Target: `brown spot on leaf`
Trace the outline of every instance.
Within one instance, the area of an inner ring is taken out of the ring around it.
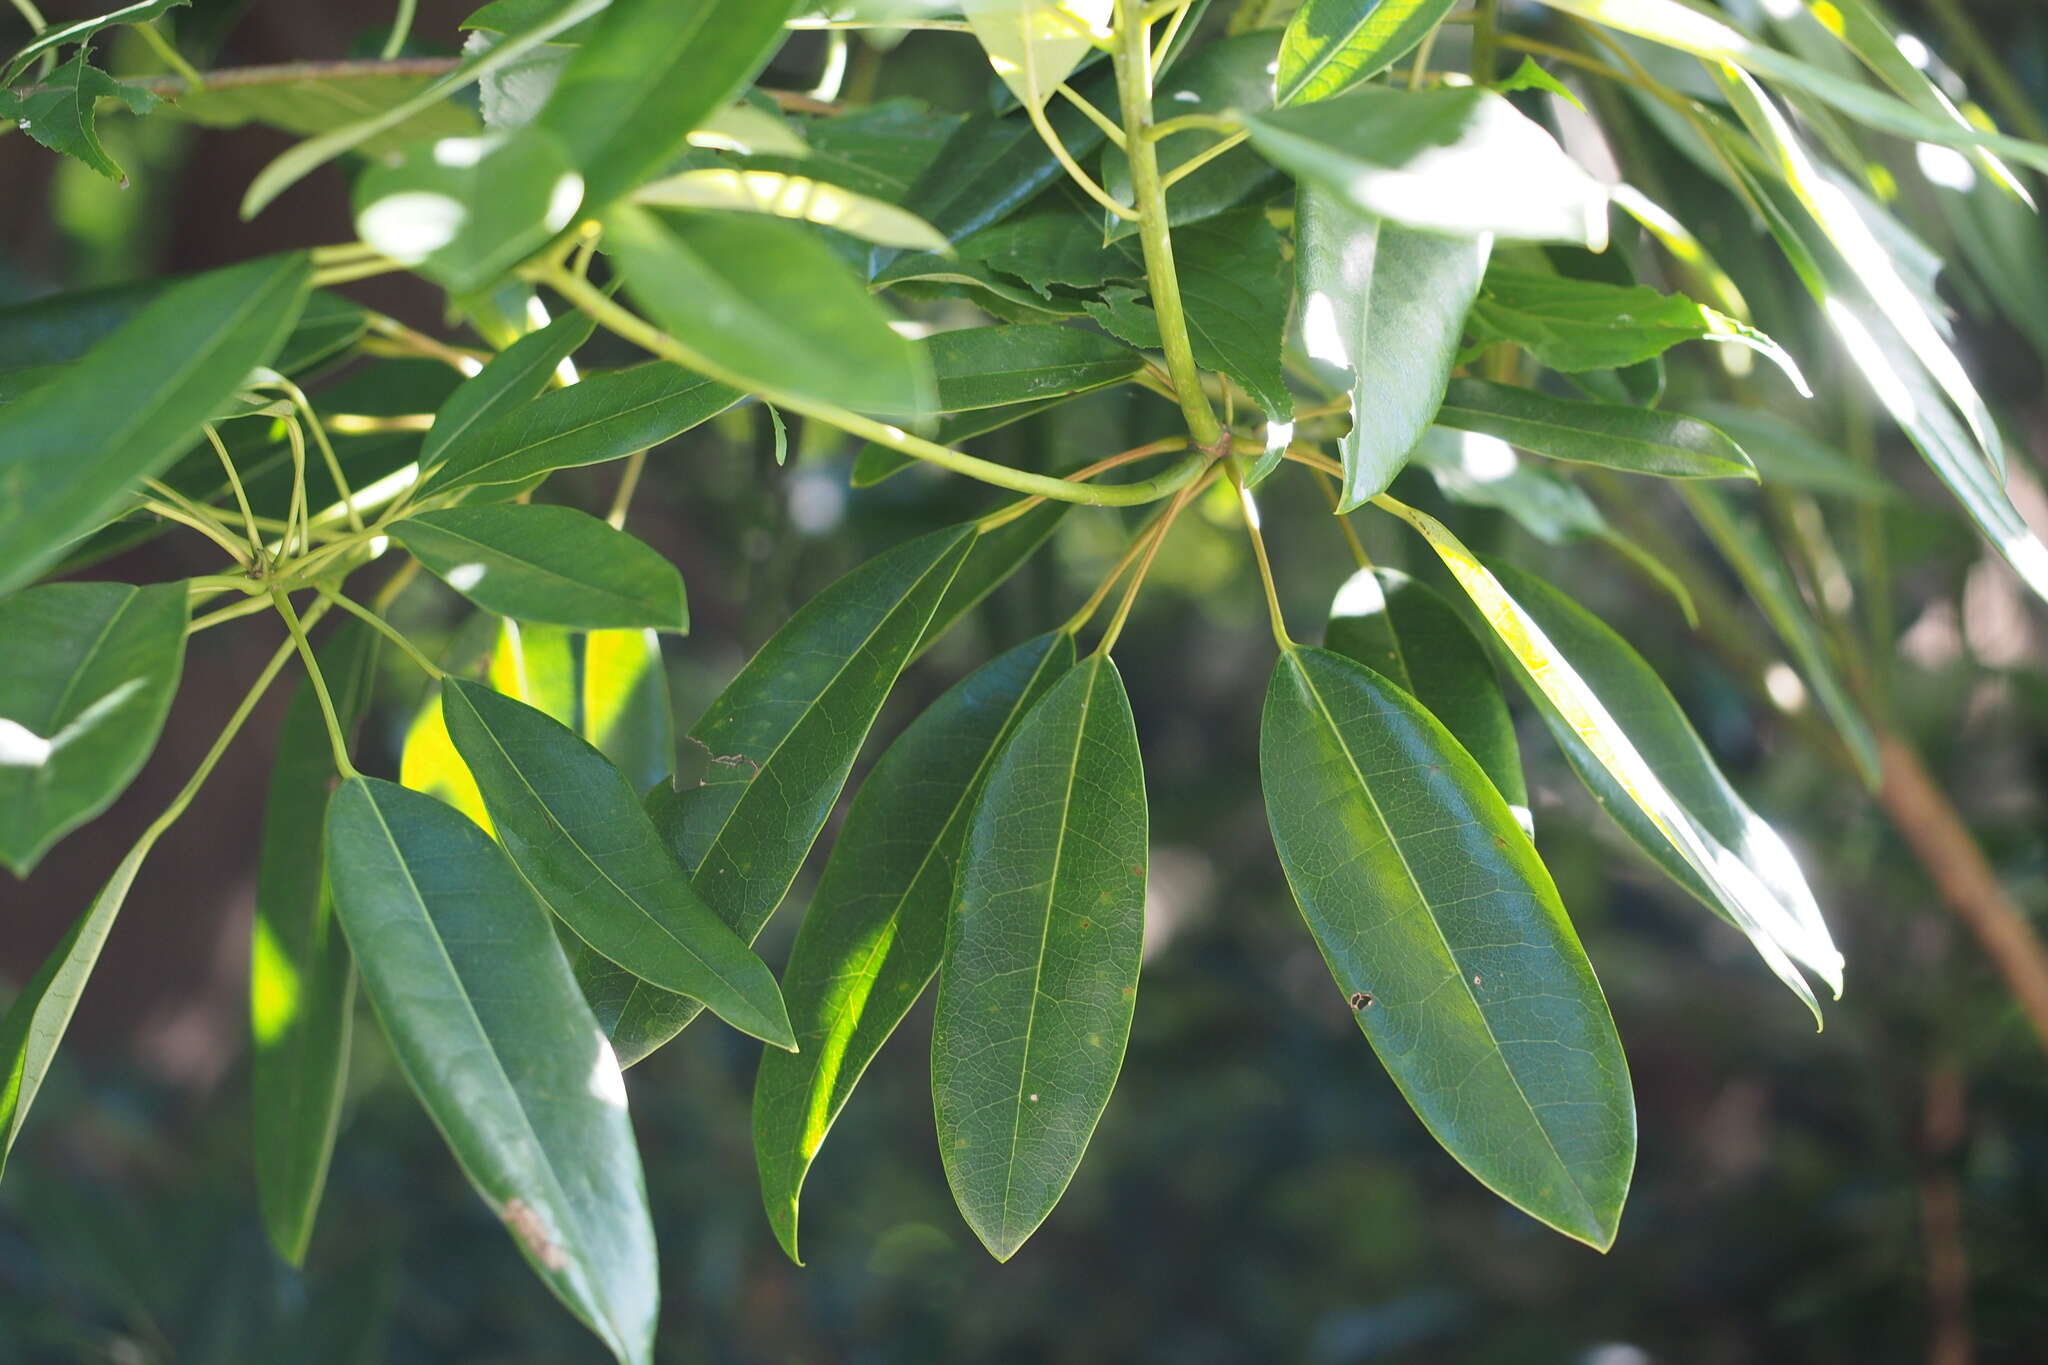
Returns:
[[[536,1262],[549,1271],[559,1271],[567,1265],[567,1256],[562,1247],[553,1240],[543,1219],[532,1207],[516,1197],[507,1201],[502,1210],[502,1218]]]
[[[1349,1004],[1355,1012],[1362,1011],[1372,1006],[1375,1002],[1375,997],[1369,992],[1360,991],[1353,994],[1349,997]]]

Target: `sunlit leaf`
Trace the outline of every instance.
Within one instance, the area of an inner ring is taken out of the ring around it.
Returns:
[[[1289,23],[1280,50],[1276,82],[1279,104],[1322,100],[1370,79],[1412,50],[1453,9],[1456,0],[1308,0]]]

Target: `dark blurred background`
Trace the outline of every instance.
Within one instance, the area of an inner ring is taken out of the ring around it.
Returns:
[[[1144,982],[1125,1075],[1078,1179],[1048,1224],[1007,1267],[992,1263],[953,1212],[932,1140],[926,1002],[882,1055],[834,1131],[806,1188],[803,1270],[782,1258],[759,1211],[747,1122],[757,1044],[715,1026],[695,1027],[628,1077],[663,1251],[663,1361],[1675,1362],[2034,1361],[2048,1354],[2048,1062],[1993,972],[1863,792],[1763,716],[1660,598],[1599,546],[1541,547],[1496,517],[1460,511],[1460,527],[1568,585],[1658,665],[1739,787],[1795,844],[1849,961],[1849,991],[1820,1034],[1736,935],[1660,880],[1599,815],[1532,716],[1521,715],[1539,842],[1604,983],[1632,1061],[1642,1154],[1618,1243],[1603,1257],[1544,1230],[1473,1183],[1422,1131],[1356,1032],[1286,894],[1258,798],[1255,736],[1271,651],[1240,533],[1224,514],[1183,518],[1119,649],[1145,744],[1154,843]],[[249,1167],[244,986],[255,844],[271,726],[256,724],[144,870],[0,1189],[0,1362],[596,1362],[602,1351],[528,1275],[501,1227],[469,1190],[363,1016],[339,1147],[306,1274],[281,1266],[263,1240]],[[756,413],[739,413],[658,453],[632,525],[682,566],[693,599],[694,634],[668,647],[679,722],[687,721],[797,604],[869,553],[990,502],[922,472],[847,492],[848,445],[805,431],[784,470]],[[2048,907],[2048,701],[2040,620],[1896,439],[1879,433],[1884,462],[1913,495],[1881,512],[1893,557],[1897,712],[2028,913]],[[346,168],[311,176],[252,224],[235,214],[242,188],[288,137],[107,117],[103,135],[134,180],[122,190],[16,136],[0,138],[0,302],[348,238]],[[161,750],[131,793],[23,883],[0,882],[0,977],[24,979],[185,774],[276,637],[268,619],[197,636]],[[871,747],[988,654],[1063,619],[1113,558],[1123,530],[1112,513],[1077,511],[1041,556],[906,678]],[[202,2],[177,16],[181,47],[210,67],[361,55],[382,42],[384,5]],[[2018,440],[2017,495],[2032,515],[2048,441],[2040,355],[1993,315],[1962,309],[1964,351]],[[988,439],[990,454],[1024,464],[1070,464],[1163,433],[1173,414],[1149,397],[1106,396]],[[1266,501],[1291,616],[1308,635],[1350,562],[1308,481],[1276,478]],[[986,78],[964,42],[934,35],[881,62],[857,55],[853,79],[958,110],[985,98]],[[2036,0],[1967,6],[2042,106],[2048,20]],[[166,537],[95,572],[158,580],[212,568],[205,544]],[[346,291],[426,331],[451,336],[437,295],[398,276]],[[366,765],[389,771],[421,688],[397,665],[388,674]],[[462,623],[453,599],[420,586],[398,608],[407,627],[446,640]],[[1718,244],[1752,298],[1787,307],[1793,293],[1740,242]],[[448,52],[467,4],[425,0],[409,52]],[[1826,382],[1837,370],[1808,318],[1761,317]],[[799,40],[766,79],[799,89],[815,78],[816,49]],[[802,880],[761,945],[779,963],[808,893]],[[1380,561],[1425,570],[1388,526],[1363,525]],[[558,479],[562,499],[602,505],[610,476]],[[105,57],[119,73],[158,69],[126,38]],[[1643,506],[1675,548],[1698,550],[1653,496]],[[49,4],[55,21],[104,6]]]

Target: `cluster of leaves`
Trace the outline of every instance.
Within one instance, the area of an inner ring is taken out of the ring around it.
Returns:
[[[1692,232],[1636,185],[1602,183],[1559,140],[1656,129],[1770,234],[1869,384],[2001,554],[2048,594],[2048,557],[2005,496],[1998,429],[1949,343],[1928,253],[1878,201],[1854,124],[1921,141],[1975,216],[2031,211],[2014,163],[2048,168],[2048,149],[1989,131],[1902,52],[1872,0],[1831,4],[1835,25],[1771,18],[1780,48],[1726,14],[1672,0],[1547,0],[1572,47],[1509,31],[1446,0],[1308,0],[1281,26],[1209,24],[1204,0],[867,0],[837,20],[946,30],[1001,79],[987,109],[962,119],[899,100],[857,108],[751,88],[805,8],[793,0],[497,0],[470,17],[464,57],[433,77],[363,75],[378,113],[320,122],[248,187],[249,214],[333,158],[357,155],[354,242],[0,312],[0,635],[35,644],[0,659],[0,856],[17,874],[115,799],[155,745],[192,631],[272,612],[288,633],[215,746],[0,1021],[0,1142],[12,1146],[140,865],[294,656],[307,676],[283,723],[265,815],[251,982],[259,1189],[277,1249],[304,1256],[332,1149],[358,986],[419,1098],[542,1279],[624,1360],[646,1359],[656,1311],[655,1247],[621,1074],[707,1010],[764,1044],[753,1125],[765,1209],[792,1257],[803,1178],[865,1068],[936,978],[931,1081],[941,1156],[962,1214],[995,1256],[1010,1256],[1058,1203],[1113,1092],[1134,1018],[1146,896],[1146,806],[1139,738],[1111,650],[1174,518],[1211,486],[1235,491],[1270,600],[1279,655],[1262,716],[1261,776],[1278,856],[1346,1008],[1426,1126],[1478,1179],[1547,1225],[1600,1248],[1613,1241],[1636,1155],[1628,1067],[1601,989],[1537,849],[1502,676],[1517,684],[1601,805],[1658,868],[1737,929],[1819,1018],[1809,973],[1840,993],[1843,964],[1791,851],[1730,785],[1665,686],[1624,638],[1526,569],[1477,557],[1443,521],[1388,490],[1424,476],[1444,500],[1502,509],[1541,538],[1605,540],[1689,602],[1686,583],[1607,520],[1578,475],[1674,479],[1805,672],[1851,765],[1869,775],[1877,746],[1853,676],[1760,522],[1713,479],[1868,494],[1877,477],[1758,412],[1664,403],[1666,351],[1712,341],[1733,376],[1760,354],[1802,392],[1806,380]],[[743,403],[864,441],[852,480],[868,486],[924,463],[1019,494],[981,518],[901,544],[849,574],[790,618],[686,733],[702,774],[678,774],[660,635],[689,629],[681,575],[622,525],[649,450]],[[751,947],[810,854],[901,671],[1041,546],[1072,505],[1157,506],[1105,583],[1069,620],[973,670],[890,743],[851,803],[779,982]],[[1318,648],[1290,637],[1259,539],[1254,490],[1291,464],[1323,481],[1339,517],[1369,505],[1414,529],[1462,597],[1356,558]],[[1157,393],[1187,433],[1055,472],[995,464],[961,443],[1117,384]],[[91,129],[102,96],[144,113],[152,95],[85,64],[99,27],[156,19],[170,0],[43,34],[8,65],[10,84],[71,43],[74,56],[4,96],[30,134],[115,176]],[[357,771],[355,736],[387,645],[432,679],[391,782]],[[486,350],[449,346],[354,305],[326,287],[401,267],[439,284]],[[171,584],[58,581],[173,523],[227,554],[222,572]],[[432,660],[383,618],[421,568],[476,606],[479,626],[453,659]],[[618,461],[625,471],[609,517],[534,498],[553,472]],[[285,116],[191,72],[177,103],[207,122]],[[1602,120],[1533,62],[1496,81],[1502,46],[1581,70]],[[583,365],[598,326],[649,357],[616,369]],[[1092,651],[1077,645],[1120,582],[1125,590]],[[1714,302],[1661,291],[1636,274],[1678,276]],[[882,294],[917,316],[974,325],[904,328]],[[399,562],[367,602],[351,577]],[[482,126],[452,98],[478,86]]]

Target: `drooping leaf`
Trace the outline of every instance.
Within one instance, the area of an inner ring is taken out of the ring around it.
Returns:
[[[1297,198],[1296,280],[1302,310],[1300,327],[1306,355],[1351,397],[1352,427],[1339,444],[1344,469],[1341,510],[1349,511],[1385,490],[1405,463],[1438,410],[1457,355],[1465,317],[1476,296],[1490,250],[1490,237],[1461,238],[1413,231],[1363,213],[1317,187],[1306,186]]]
[[[1635,1120],[1626,1062],[1603,995],[1536,850],[1477,764],[1442,726],[1406,694],[1354,660],[1321,649],[1296,648],[1283,652],[1267,695],[1261,733],[1261,776],[1274,840],[1290,886],[1354,1018],[1425,1125],[1458,1161],[1502,1197],[1559,1231],[1603,1250],[1613,1242],[1635,1159]]]
[[[742,939],[751,943],[782,900],[836,801],[861,745],[901,669],[907,664],[973,542],[971,529],[956,526],[896,547],[850,573],[804,606],[773,636],[689,731],[691,746],[706,766],[703,782],[686,789],[656,787],[653,797],[662,808],[655,821],[688,870],[698,893]],[[578,972],[621,1056],[629,1066],[671,1038],[699,1012],[695,1001],[622,977],[586,952],[578,958]]]
[[[302,1265],[324,1188],[340,1115],[348,1064],[356,988],[355,967],[333,917],[326,876],[325,818],[336,774],[329,735],[309,683],[300,685],[281,724],[265,800],[250,957],[251,1089],[252,1153],[265,1229],[278,1255]],[[349,622],[320,649],[320,664],[341,724],[352,733],[370,704],[378,642],[367,626]]]
[[[723,214],[655,215],[631,207],[615,209],[607,221],[606,247],[614,253],[629,292],[667,332],[750,387],[770,396],[786,392],[866,411],[922,413],[930,408],[932,379],[914,345],[890,329],[888,315],[822,242],[796,224]]]
[[[1470,318],[1471,331],[1482,340],[1509,340],[1518,344],[1543,366],[1565,372],[1620,368],[1651,358],[1680,343],[1697,340],[1737,344],[1759,352],[1783,369],[1802,393],[1807,392],[1798,367],[1784,351],[1760,331],[1681,295],[1664,295],[1645,286],[1624,286],[1493,266],[1488,271]]]
[[[1108,34],[1113,0],[961,0],[960,8],[988,56],[992,68],[1021,103],[1042,108],[1091,50],[1093,40]]]
[[[444,460],[472,446],[496,419],[541,394],[562,363],[588,340],[596,324],[587,314],[571,311],[515,341],[454,391],[435,414],[433,425],[422,440],[419,463],[423,471],[431,471]]]
[[[201,425],[240,385],[253,367],[269,362],[295,323],[311,281],[308,258],[301,252],[213,271],[173,286],[98,344],[68,372],[0,409],[0,596],[12,592],[57,558],[67,544],[105,520],[139,479],[161,471],[199,435]]]
[[[1596,799],[1662,869],[1745,933],[1772,971],[1819,1018],[1818,1003],[1796,964],[1804,964],[1839,993],[1843,963],[1796,861],[1782,839],[1735,794],[1656,675],[1626,642],[1547,584],[1507,565],[1483,566],[1446,528],[1422,512],[1382,499],[1425,537],[1492,628],[1517,676]]]
[[[1277,102],[1284,105],[1322,100],[1368,80],[1410,52],[1453,7],[1456,0],[1308,0],[1290,21],[1281,44],[1276,76]]]
[[[96,130],[96,104],[100,98],[117,98],[134,114],[145,114],[158,104],[157,97],[139,86],[120,83],[89,63],[87,48],[81,47],[72,58],[52,71],[47,80],[23,92],[0,88],[0,119],[14,119],[21,130],[50,150],[71,156],[117,184],[127,184],[126,172],[106,153]]]
[[[1361,568],[1340,587],[1332,602],[1325,647],[1363,664],[1419,702],[1473,758],[1526,829],[1530,821],[1528,796],[1513,725],[1487,652],[1447,600],[1430,587],[1393,568]]]
[[[548,391],[473,427],[446,449],[441,464],[423,483],[423,494],[472,486],[515,484],[558,469],[616,460],[660,444],[714,416],[739,400],[739,392],[661,360],[589,376],[572,385]]]
[[[1273,102],[1273,67],[1277,36],[1269,31],[1224,38],[1201,46],[1155,83],[1154,106],[1162,120],[1193,114],[1224,117],[1235,111],[1267,109]],[[1279,177],[1276,169],[1249,146],[1238,146],[1218,155],[1165,187],[1168,225],[1177,227],[1221,213],[1268,189]],[[1156,152],[1162,172],[1170,176],[1179,165],[1207,149],[1222,135],[1213,130],[1171,132],[1157,141]],[[1112,143],[1104,148],[1102,181],[1113,197],[1124,203],[1135,202],[1127,156]],[[1137,223],[1105,214],[1104,234],[1113,241],[1138,233]]]
[[[483,608],[523,621],[585,629],[642,627],[687,632],[688,618],[682,579],[674,566],[644,543],[590,515],[561,506],[504,504],[454,507],[420,513],[392,524],[389,534],[439,577]]]
[[[183,82],[151,82],[165,97],[157,113],[214,128],[235,128],[257,123],[309,139],[356,126],[365,119],[406,105],[408,112],[395,122],[361,138],[353,148],[368,156],[392,155],[424,140],[474,135],[480,130],[476,113],[461,102],[427,94],[437,77],[418,74],[401,63],[348,63],[339,70],[311,68],[297,79],[277,80],[275,71],[265,73],[270,79],[245,82],[217,79],[201,89],[187,88]]]
[[[797,8],[800,0],[701,0],[681,8],[669,0],[614,0],[570,59],[536,121],[561,140],[584,179],[586,203],[598,209],[622,195],[682,147],[688,134],[745,88],[778,47],[784,23]]]
[[[970,1226],[997,1260],[1007,1260],[1048,1216],[1071,1180],[1115,1085],[1129,1036],[1139,973],[1146,882],[1147,808],[1136,730],[1120,677],[1109,657],[1097,654],[1070,671],[1026,714],[995,760],[973,813],[945,952],[932,1040],[932,1089],[940,1150],[953,1195]]]
[[[434,799],[376,779],[356,777],[343,784],[330,803],[327,826],[334,905],[373,1007],[404,1073],[480,1195],[507,1227],[536,1273],[623,1363],[651,1365],[658,1290],[655,1244],[622,1078],[608,1044],[580,995],[544,912],[503,852],[469,820]]]
[[[444,677],[440,693],[452,738],[481,790],[498,839],[542,902],[590,947],[643,980],[702,1002],[733,1026],[780,1047],[793,1047],[794,1039],[775,979],[758,957],[704,904],[644,813],[637,792],[603,754],[558,720],[479,684]]]
[[[1711,400],[1692,400],[1679,406],[1720,429],[1737,441],[1756,466],[1760,481],[1766,485],[1866,501],[1882,501],[1898,497],[1897,491],[1879,474],[1827,445],[1805,430],[1767,409]]]
[[[526,127],[474,137],[448,138],[414,148],[391,161],[375,163],[357,180],[354,196],[355,227],[363,242],[458,294],[489,287],[572,222],[582,202],[582,186],[562,145],[541,128]]]
[[[642,187],[632,195],[634,202],[655,207],[724,210],[756,213],[808,222],[886,247],[945,253],[951,249],[945,237],[924,220],[897,206],[812,177],[775,170],[704,167],[680,172]]]
[[[27,44],[8,59],[0,84],[13,84],[36,57],[46,52],[54,52],[75,43],[84,46],[99,32],[114,26],[148,23],[167,14],[173,9],[189,4],[191,0],[132,0],[132,2],[97,16],[45,27]]]
[[[177,582],[139,588],[117,583],[54,583],[0,599],[0,639],[11,643],[0,651],[0,864],[25,877],[54,842],[107,807],[134,777],[156,744],[181,674],[188,612],[186,585]]]
[[[1473,86],[1411,92],[1371,86],[1333,99],[1243,116],[1253,146],[1298,178],[1363,212],[1415,229],[1470,237],[1489,232],[1509,238],[1563,241],[1600,249],[1607,239],[1606,190],[1563,151],[1549,133],[1517,111],[1506,98]]]
[[[643,793],[673,773],[675,760],[675,737],[667,677],[664,669],[659,635],[652,630],[624,631],[591,631],[583,637],[580,674],[580,732],[627,776],[636,793]]]
[[[1435,420],[1438,425],[1493,436],[1536,455],[1633,473],[1679,479],[1758,478],[1754,467],[1740,445],[1703,420],[1638,407],[1559,398],[1531,389],[1472,379],[1453,380]]]
[[[797,1260],[798,1197],[811,1162],[867,1066],[915,1003],[939,968],[974,802],[1002,743],[1028,708],[1074,663],[1072,637],[1053,633],[1022,644],[980,668],[940,698],[890,746],[856,796],[798,934],[784,976],[800,1053],[763,1055],[754,1093],[753,1131],[764,1206],[785,1252]]]

